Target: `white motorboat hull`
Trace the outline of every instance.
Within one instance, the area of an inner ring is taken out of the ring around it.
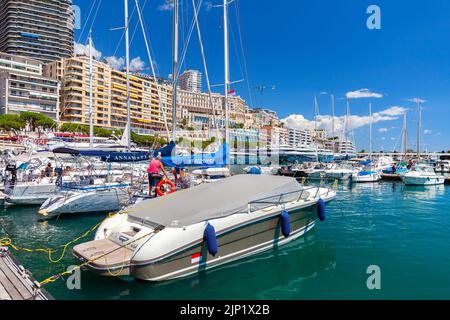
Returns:
[[[39,213],[43,216],[49,217],[64,214],[76,214],[96,212],[115,212],[121,209],[122,207],[130,202],[130,196],[126,188],[110,188],[112,189],[85,191],[80,191],[76,192],[70,191],[65,191],[50,198],[41,206]]]
[[[382,179],[380,175],[381,174],[375,173],[373,174],[362,175],[354,174],[352,177],[352,181],[355,183],[368,183],[377,182],[381,180]]]
[[[57,188],[55,183],[44,183],[40,184],[17,184],[11,191],[6,190],[6,202],[10,204],[19,205],[42,205],[49,197],[53,195]]]
[[[346,181],[350,179],[351,178],[353,173],[349,172],[327,172],[326,175],[325,175],[327,179],[332,180]]]
[[[445,178],[442,176],[432,177],[434,176],[428,177],[421,177],[404,175],[402,178],[405,185],[418,186],[426,186],[437,185],[441,185],[445,183]]]

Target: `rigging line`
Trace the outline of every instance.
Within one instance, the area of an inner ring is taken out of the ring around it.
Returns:
[[[195,25],[195,20],[193,17],[192,21],[188,36],[188,37],[182,52],[182,57],[179,64],[178,68],[176,72],[176,75],[173,75],[174,82],[175,81],[177,81],[182,67],[184,63],[187,52],[192,35]],[[199,12],[202,4],[202,0],[200,0],[198,5],[197,12],[197,16]]]
[[[159,105],[163,115],[163,118],[166,131],[168,136],[168,140],[170,141],[170,132],[166,115],[166,111],[164,106],[163,108],[162,100],[162,96],[160,87],[158,83],[158,80],[156,76],[154,65],[148,42],[146,30],[144,22],[142,18],[141,10],[139,6],[139,0],[135,0],[135,3],[138,14],[138,16],[142,31],[150,64],[152,72],[156,87],[157,87],[157,93],[159,101]]]
[[[83,26],[82,30],[80,34],[77,42],[81,42],[80,41],[85,30],[88,22],[92,13],[94,7],[96,2],[98,1],[96,0],[94,0],[92,3],[91,7],[85,22]]]
[[[240,46],[242,54],[245,74],[244,76],[247,81],[246,82],[251,105],[254,106],[253,103],[253,95],[252,93],[250,80],[248,71],[247,60],[245,52],[243,38],[241,25],[240,20],[241,15],[240,14],[240,10],[238,2],[238,0],[234,0],[235,9],[235,13],[237,22],[239,38]]]
[[[94,15],[90,28],[91,31],[92,29],[94,24],[97,18],[100,6],[101,6],[102,0],[99,0],[98,3],[95,14]]]
[[[230,32],[233,43],[234,47],[233,45],[234,52],[236,56],[236,58],[238,62],[239,69],[241,73],[241,76],[243,79],[244,75],[243,68],[241,59],[239,54],[237,48],[238,47],[236,41],[233,31],[233,30],[230,26]]]
[[[125,36],[126,31],[124,25],[123,29],[124,29],[122,33],[121,38],[119,40],[115,50],[113,56],[117,56],[116,55],[119,49],[121,43]],[[136,9],[136,7],[134,7],[129,18],[130,22],[134,16]]]
[[[217,136],[219,139],[219,131],[218,124],[216,120],[215,108],[212,97],[210,80],[205,56],[201,32],[198,19],[198,15],[195,4],[195,0],[192,0],[192,4],[194,11],[194,15],[195,23],[197,30],[198,37],[199,43],[202,59],[205,75],[206,83],[207,83],[208,93],[211,109],[213,113],[213,121],[215,125],[216,129]]]

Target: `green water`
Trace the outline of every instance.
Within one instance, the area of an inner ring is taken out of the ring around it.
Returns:
[[[328,205],[328,219],[323,223],[318,222],[315,228],[303,238],[275,251],[268,252],[185,279],[156,284],[135,281],[127,282],[113,278],[104,278],[86,271],[82,273],[82,290],[68,290],[64,281],[60,280],[45,287],[56,299],[401,299],[450,299],[450,216],[449,205],[450,187],[441,186],[424,188],[416,187],[405,187],[398,183],[384,183],[351,186],[341,186],[336,200]],[[37,222],[37,208],[16,208],[4,209],[0,216],[0,221],[17,244],[32,247],[53,247],[63,244],[72,239],[102,220],[102,216],[85,216],[44,223]],[[39,281],[78,262],[68,253],[60,264],[49,264],[44,254],[16,253],[19,259]],[[367,289],[367,267],[374,264],[381,268],[381,291],[371,291]]]

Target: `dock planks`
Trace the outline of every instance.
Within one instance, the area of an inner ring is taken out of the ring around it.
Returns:
[[[38,287],[31,274],[22,267],[12,255],[7,248],[0,248],[0,300],[53,300],[53,297],[48,292],[43,289]]]

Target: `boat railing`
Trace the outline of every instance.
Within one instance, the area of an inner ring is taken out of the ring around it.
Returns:
[[[317,198],[322,187],[310,186],[312,187],[305,187],[300,190],[267,197],[249,202],[248,205],[248,214],[258,210],[264,210],[276,206],[281,206],[293,202],[299,202],[304,198],[305,194],[308,199],[311,193],[306,193],[315,190],[315,193],[313,199]],[[327,192],[321,195],[327,197],[330,192],[330,188],[326,188]]]

